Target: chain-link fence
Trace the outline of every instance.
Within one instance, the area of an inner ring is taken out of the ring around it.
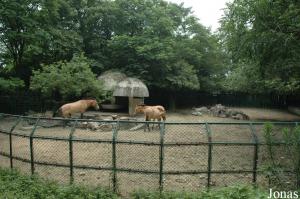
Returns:
[[[146,122],[136,122],[116,120],[109,121],[77,119],[41,118],[1,114],[0,121],[0,167],[16,168],[27,174],[38,174],[43,177],[63,183],[79,183],[88,185],[109,187],[115,191],[125,195],[137,189],[152,190],[177,190],[194,191],[215,186],[227,186],[235,184],[257,184],[263,186],[272,186],[272,183],[280,183],[291,188],[299,187],[299,179],[297,179],[295,164],[293,164],[294,154],[288,151],[281,132],[285,129],[293,129],[298,123],[290,122],[274,123],[272,148],[273,152],[270,157],[270,147],[264,134],[264,123],[257,122],[249,123],[194,123],[148,122],[150,126],[150,131],[143,127]],[[281,182],[276,181],[276,173],[272,167],[272,163],[281,166]],[[96,130],[92,130],[86,127],[88,123],[95,123],[102,128]],[[141,128],[132,128],[140,124]]]

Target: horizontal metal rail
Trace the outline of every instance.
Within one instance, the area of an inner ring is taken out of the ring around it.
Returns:
[[[165,142],[164,145],[165,147],[184,146],[196,146],[207,145],[210,143],[206,142]],[[159,141],[155,142],[145,141],[138,141],[122,140],[118,140],[117,139],[116,144],[137,145],[149,145],[158,146],[160,145]],[[226,142],[212,141],[211,144],[214,145],[225,145],[242,146],[246,145],[247,146],[252,146],[257,145],[251,141],[247,142]],[[113,142],[112,140],[97,139],[81,138],[73,138],[72,141],[77,142],[98,143],[105,143],[109,144]],[[67,137],[43,136],[34,135],[33,138],[36,139],[46,140],[63,141],[69,141],[69,138]],[[31,136],[26,134],[16,132],[12,132],[11,135],[19,137],[29,138]],[[288,143],[282,142],[273,142],[272,145],[284,145]],[[6,131],[0,130],[0,134],[4,134],[9,135],[10,133]],[[268,145],[270,144],[263,142],[261,142],[257,144],[260,145]]]
[[[46,117],[28,116],[23,116],[11,114],[4,114],[4,113],[0,116],[5,117],[14,117],[18,118],[18,117],[26,119],[33,119],[48,120],[67,121],[71,121],[75,122],[76,120],[79,122],[89,122],[110,123],[117,123],[115,122],[124,123],[140,123],[159,124],[163,122],[151,121],[137,121],[117,120],[105,120],[89,119],[69,118]],[[206,123],[210,125],[247,125],[251,124],[256,125],[263,125],[267,122],[244,122],[246,121],[240,122],[173,122],[165,121],[164,124],[167,125],[205,125]],[[276,125],[295,124],[300,121],[297,121],[293,122],[287,121],[277,121],[275,122],[271,122],[272,124]]]

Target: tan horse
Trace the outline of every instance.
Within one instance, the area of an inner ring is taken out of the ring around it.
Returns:
[[[164,107],[159,105],[155,106],[149,106],[145,105],[141,104],[143,105],[138,105],[135,107],[135,111],[134,114],[140,113],[144,113],[145,117],[145,121],[155,121],[157,119],[159,121],[161,121],[161,119],[166,120],[166,112]],[[149,124],[148,123],[147,125],[149,132],[150,130]],[[152,128],[153,130],[153,126],[154,126],[153,124]]]
[[[69,118],[73,115],[71,114],[80,113],[81,113],[81,118],[83,117],[83,113],[90,107],[92,107],[97,110],[99,109],[99,106],[96,100],[92,99],[88,100],[81,100],[71,103],[65,104],[59,108],[57,112],[55,113],[54,113],[53,117],[57,114],[58,114],[65,118]]]

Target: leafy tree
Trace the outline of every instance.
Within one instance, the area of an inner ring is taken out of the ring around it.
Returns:
[[[198,23],[197,19],[191,14],[191,10],[180,5],[165,2],[165,1],[138,0],[130,1],[118,0],[114,2],[121,8],[120,17],[120,24],[115,31],[116,35],[112,37],[108,44],[110,52],[109,56],[112,61],[111,66],[122,70],[129,75],[137,76],[145,81],[147,85],[163,89],[176,90],[192,89],[196,90],[200,89],[209,91],[213,90],[217,87],[216,80],[219,76],[222,67],[221,57],[218,48],[217,39],[211,35],[210,31]]]
[[[31,79],[31,89],[40,91],[44,96],[49,97],[55,97],[60,96],[64,100],[75,98],[90,97],[94,97],[100,100],[104,94],[101,83],[96,79],[95,74],[91,71],[90,64],[88,59],[82,55],[79,56],[75,56],[68,62],[63,62],[61,61],[53,64],[47,65],[43,65],[42,69],[40,70],[33,71],[33,75]]]
[[[70,16],[72,15],[68,4],[61,0],[26,0],[22,1],[16,0],[4,0],[0,2],[0,43],[5,47],[1,53],[6,58],[5,61],[7,65],[12,59],[13,67],[13,71],[15,75],[25,81],[25,85],[29,86],[29,78],[31,74],[31,70],[36,67],[42,62],[47,63],[64,59],[70,59],[77,48],[80,39],[72,29],[75,24],[70,25],[71,20]]]
[[[15,90],[22,89],[24,86],[24,82],[21,80],[17,78],[8,78],[10,79],[2,78],[0,76],[0,91],[1,93],[6,92],[6,93],[9,92],[9,93],[12,92],[17,91]]]
[[[227,5],[222,23],[220,35],[232,62],[230,70],[229,79],[234,84],[238,86],[233,89],[244,90],[251,86],[251,92],[274,92],[280,94],[289,94],[300,91],[300,47],[299,43],[300,11],[300,2],[293,0],[264,0],[258,1],[250,0],[236,0]],[[249,76],[245,77],[235,78],[238,76],[245,76]]]

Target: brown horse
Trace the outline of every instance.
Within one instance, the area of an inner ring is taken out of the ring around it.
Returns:
[[[99,109],[99,106],[96,100],[92,99],[88,99],[90,100],[81,100],[71,103],[65,104],[59,108],[57,112],[53,114],[53,118],[56,114],[58,114],[65,118],[67,117],[69,118],[75,113],[81,113],[81,118],[83,117],[83,113],[90,107],[92,107],[97,110]]]
[[[164,107],[159,105],[155,106],[149,106],[142,104],[143,105],[138,105],[135,107],[135,111],[134,114],[140,113],[144,113],[145,117],[145,121],[151,121],[151,120],[155,121],[157,119],[159,121],[161,121],[161,119],[166,120],[166,112]],[[148,123],[147,125],[149,132],[150,130],[149,124]],[[154,125],[153,123],[152,130]]]

